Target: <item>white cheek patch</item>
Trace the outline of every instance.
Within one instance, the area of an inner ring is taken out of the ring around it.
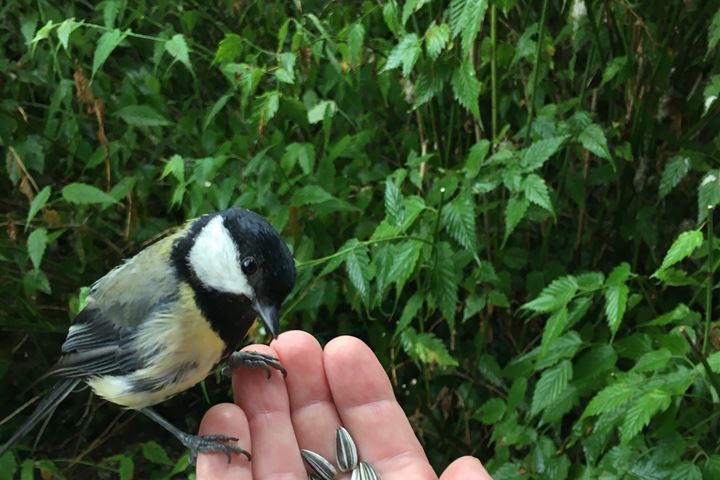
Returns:
[[[196,238],[195,242],[188,255],[188,261],[191,268],[202,283],[208,287],[225,293],[240,294],[252,299],[255,295],[240,267],[240,254],[229,232],[225,227],[221,216],[217,216],[206,224]]]

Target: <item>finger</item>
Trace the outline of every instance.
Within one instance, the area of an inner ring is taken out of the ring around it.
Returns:
[[[335,431],[341,425],[325,375],[322,348],[317,340],[309,334],[301,331],[291,331],[282,334],[271,346],[277,351],[281,362],[289,371],[285,380],[289,397],[291,416],[297,439],[300,447],[314,451],[329,460],[335,461]]]
[[[388,377],[373,352],[359,339],[351,337],[337,337],[325,347],[324,364],[329,386],[341,420],[352,436],[358,448],[358,454],[361,459],[374,465],[384,480],[411,478],[416,479],[437,479],[402,409],[396,400]]]
[[[226,403],[213,406],[206,413],[201,422],[199,429],[199,435],[223,434],[238,438],[237,446],[248,451],[251,449],[250,432],[246,415],[237,405]],[[215,479],[229,479],[252,480],[251,465],[244,455],[232,455],[229,463],[226,455],[219,453],[200,453],[197,460],[197,468],[196,472],[198,480]]]
[[[233,393],[235,402],[244,410],[247,416],[252,440],[253,454],[252,469],[255,478],[270,478],[286,476],[290,478],[299,478],[306,474],[294,433],[290,413],[287,392],[283,376],[275,371],[269,380],[264,370],[255,368],[238,368],[233,373]],[[257,352],[277,356],[277,352],[265,345],[253,345],[243,350]]]
[[[492,480],[492,478],[485,469],[482,464],[477,458],[470,456],[465,456],[458,459],[451,463],[443,473],[440,478],[440,480],[462,480],[470,478],[480,480]]]

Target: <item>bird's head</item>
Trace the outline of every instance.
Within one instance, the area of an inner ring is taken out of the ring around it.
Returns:
[[[187,266],[203,287],[217,293],[244,297],[270,333],[275,339],[279,333],[279,309],[294,286],[296,274],[293,259],[286,245],[275,229],[262,217],[248,210],[233,208],[200,218],[190,228],[195,231],[190,236],[192,242],[186,254]]]

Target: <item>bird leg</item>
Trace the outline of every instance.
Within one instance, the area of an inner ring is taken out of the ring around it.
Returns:
[[[163,417],[153,410],[149,408],[144,408],[139,411],[163,427],[179,440],[183,445],[191,451],[190,464],[194,465],[198,454],[201,453],[224,453],[228,459],[229,464],[231,460],[231,454],[241,454],[246,456],[249,462],[251,459],[251,455],[248,451],[227,442],[237,442],[239,438],[225,435],[194,435],[184,432],[173,425]]]
[[[221,373],[225,376],[231,376],[234,369],[243,367],[258,368],[263,368],[266,372],[269,380],[272,373],[270,367],[274,368],[282,373],[285,378],[288,372],[283,368],[278,359],[270,355],[249,351],[235,351],[226,359],[226,364]]]

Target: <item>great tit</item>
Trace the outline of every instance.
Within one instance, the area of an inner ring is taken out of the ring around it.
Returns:
[[[200,452],[217,452],[250,455],[234,443],[237,439],[222,435],[196,436],[181,431],[149,408],[195,385],[204,379],[223,359],[231,369],[242,366],[263,367],[270,375],[270,367],[286,373],[276,358],[258,353],[236,351],[256,317],[260,318],[269,333],[276,338],[279,331],[278,311],[293,287],[296,273],[292,256],[277,232],[265,219],[248,210],[233,208],[204,216],[189,222],[177,232],[151,245],[105,275],[92,285],[86,304],[70,327],[58,361],[48,374],[60,379],[29,417],[0,449],[0,456],[37,424],[51,415],[59,404],[83,381],[103,399],[130,409],[138,410],[164,427],[190,449],[193,457]]]

